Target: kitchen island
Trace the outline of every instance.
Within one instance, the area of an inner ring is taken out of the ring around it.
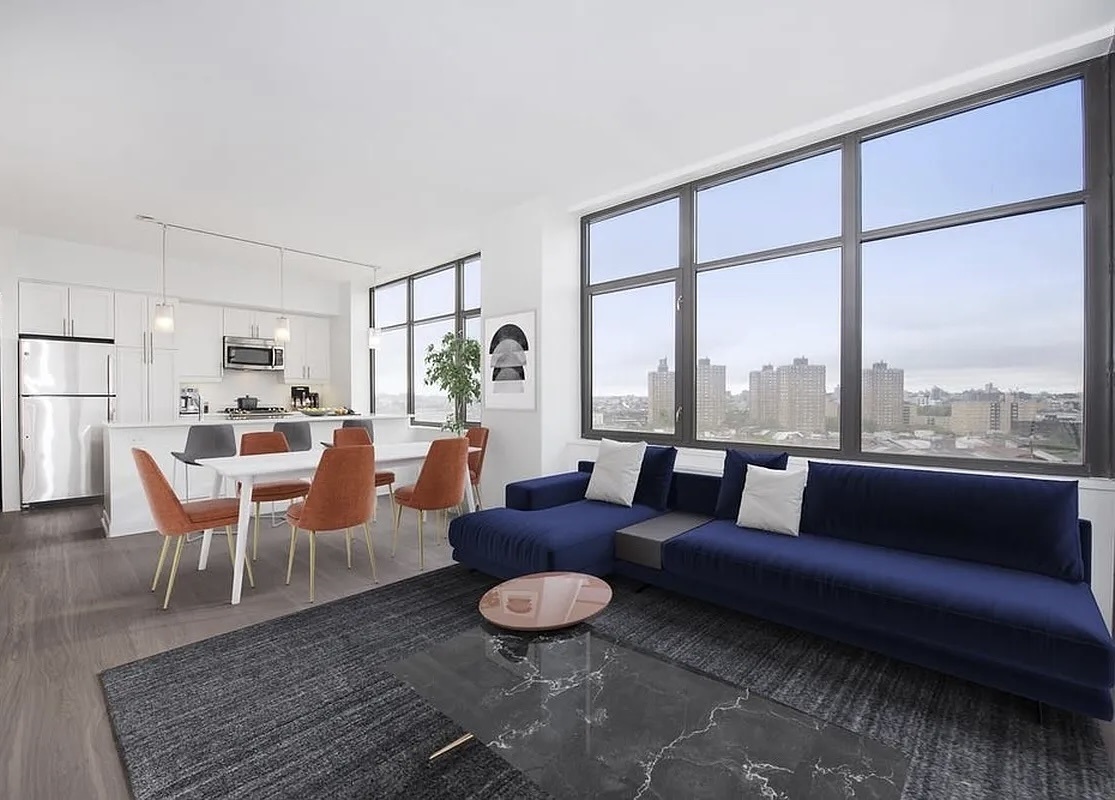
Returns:
[[[180,498],[187,499],[186,466],[173,458],[172,451],[183,451],[189,427],[196,425],[226,424],[233,427],[238,442],[243,433],[258,431],[271,431],[276,421],[304,421],[309,423],[314,444],[332,441],[332,431],[346,420],[370,420],[374,421],[376,441],[380,443],[399,443],[413,440],[407,415],[388,415],[311,416],[293,413],[278,419],[229,419],[223,414],[186,418],[167,423],[109,423],[104,426],[104,506],[102,522],[106,535],[112,537],[153,531],[155,526],[131,453],[133,447],[144,449],[152,455]],[[189,467],[189,499],[208,499],[213,484],[211,472],[202,467]],[[401,483],[410,477],[399,475]],[[225,487],[230,496],[236,490]]]

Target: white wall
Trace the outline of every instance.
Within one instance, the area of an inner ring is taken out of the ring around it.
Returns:
[[[161,292],[159,261],[149,255],[25,234],[0,227],[0,445],[3,510],[8,511],[19,508],[18,371],[17,347],[18,331],[18,281],[24,278],[153,294]],[[168,259],[167,296],[208,303],[279,309],[278,267],[246,266],[236,263],[202,264]],[[341,283],[316,278],[310,273],[287,269],[284,297],[287,312],[337,316],[342,306]],[[232,404],[239,394],[255,394],[266,404],[286,404],[290,393],[278,376],[265,376],[275,383],[264,383],[261,377],[230,376],[223,384],[203,387],[203,396],[214,410]],[[334,388],[331,400],[335,405],[348,402]],[[345,390],[351,386],[351,376],[346,376]],[[343,363],[348,365],[352,359],[347,353]]]
[[[578,432],[579,406],[579,323],[578,220],[574,215],[556,210],[537,200],[516,207],[492,220],[481,236],[483,318],[530,310],[537,311],[535,368],[538,372],[536,406],[534,412],[484,408],[481,420],[491,431],[481,488],[487,506],[503,505],[503,488],[508,482],[542,474],[559,467],[567,441]]]

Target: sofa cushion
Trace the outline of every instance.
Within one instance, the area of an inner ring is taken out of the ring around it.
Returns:
[[[647,445],[644,455],[634,497],[634,503],[652,507],[660,511],[666,511],[677,453],[676,447],[668,447]]]
[[[634,503],[634,498],[642,468],[643,460],[647,446],[645,442],[621,442],[603,439],[598,444],[597,459],[584,498],[631,507]]]
[[[1063,581],[1028,572],[886,548],[840,539],[805,535],[795,538],[734,527],[729,521],[715,521],[666,542],[661,563],[666,572],[715,586],[727,593],[746,592],[827,615],[838,620],[923,641],[949,651],[965,652],[1018,668],[1065,677],[1087,685],[1111,685],[1115,672],[1111,639],[1088,584]]]
[[[507,508],[529,511],[552,507],[583,500],[591,476],[585,470],[571,473],[564,473],[508,483],[505,488],[505,504]]]
[[[933,471],[831,464],[810,462],[800,532],[1035,572],[1074,582],[1084,579],[1078,529],[1078,487],[1076,481],[1057,481]]]
[[[535,511],[526,511],[504,508],[490,509],[461,516],[451,522],[449,540],[458,561],[468,564],[471,554],[486,563],[497,563],[517,570],[517,574],[552,570],[591,571],[599,575],[610,570],[614,552],[613,539],[617,529],[657,516],[660,512],[647,506],[637,505],[629,507],[588,500],[579,501]]]
[[[780,453],[771,453],[749,452],[741,450],[730,449],[725,451],[724,464],[714,515],[717,519],[736,520],[738,516],[746,477],[747,464],[773,469],[785,470],[788,463],[788,454],[784,452]]]

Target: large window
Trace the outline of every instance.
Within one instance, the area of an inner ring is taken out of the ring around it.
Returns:
[[[415,424],[439,425],[445,422],[450,410],[448,398],[436,387],[425,383],[425,353],[430,344],[438,345],[446,333],[457,330],[472,338],[480,337],[480,288],[481,260],[478,254],[373,289],[371,293],[372,326],[381,330],[379,346],[371,351],[372,373],[372,403],[375,414],[411,414]],[[481,403],[469,403],[465,419],[473,424],[480,421]]]
[[[697,447],[742,446],[826,457],[1101,475],[1115,474],[1111,445],[1112,389],[1111,228],[1112,221],[1110,57],[690,184],[584,218],[583,255],[584,384],[583,433],[590,437],[638,438]]]

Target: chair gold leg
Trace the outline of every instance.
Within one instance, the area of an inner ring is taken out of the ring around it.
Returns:
[[[371,566],[373,581],[374,583],[378,583],[378,578],[376,572],[376,565],[372,540],[368,524],[365,522],[363,526],[364,527],[365,539],[368,551]]]
[[[314,602],[315,592],[314,593],[315,585],[316,551],[316,531],[310,531],[310,556],[309,561],[310,583],[310,603]]]
[[[297,533],[298,529],[296,526],[292,525],[288,559],[288,569],[286,579],[286,585],[290,585],[291,581],[294,558]]]
[[[475,504],[476,510],[482,510],[483,506],[479,482],[478,484],[473,484],[473,491],[475,500]]]
[[[170,537],[162,536],[163,540],[155,574],[151,589],[153,593],[156,589],[157,585],[169,546]]]
[[[258,553],[259,524],[261,509],[261,504],[257,502],[255,505],[255,513],[251,560],[256,562]]]
[[[347,564],[347,568],[351,570],[352,568],[352,535],[351,528],[346,528],[345,533]]]
[[[396,554],[401,516],[404,508],[400,505],[395,503],[393,508],[394,524],[391,555],[393,559]]]
[[[418,521],[417,525],[418,535],[418,542],[420,554],[420,571],[424,571],[424,554],[423,531],[423,515],[422,511],[418,511]]]
[[[163,606],[164,611],[168,608],[169,602],[173,589],[178,569],[181,554],[185,539],[185,535],[180,535],[176,544],[175,551],[171,567],[165,596]]]
[[[443,512],[444,520],[444,528],[443,533],[442,544],[445,545],[448,543],[448,533],[450,520],[449,519],[449,509],[445,509]]]

